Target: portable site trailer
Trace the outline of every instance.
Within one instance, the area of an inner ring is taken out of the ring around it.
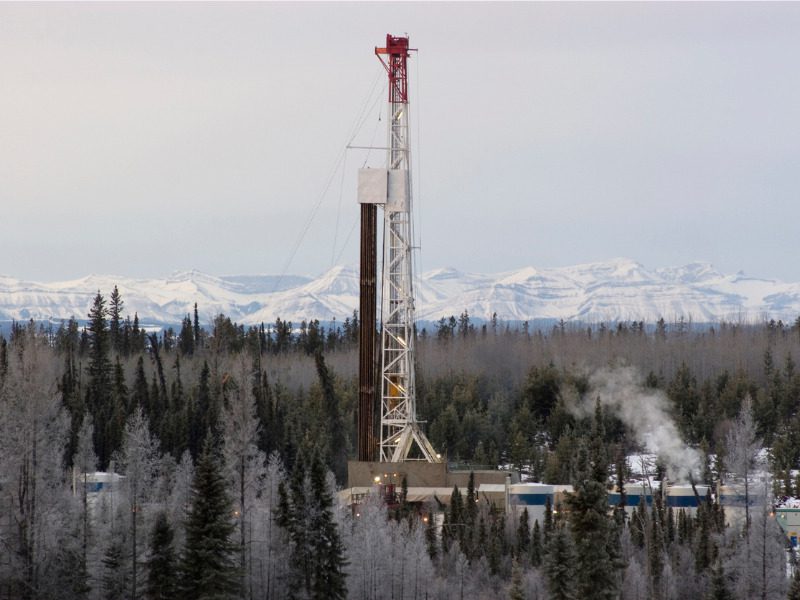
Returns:
[[[752,511],[755,507],[762,506],[765,500],[763,490],[760,486],[753,485],[745,492],[744,485],[733,485],[721,486],[719,489],[719,503],[724,508],[726,522],[733,524],[740,524],[744,521],[746,514],[746,507],[749,506],[752,516]]]
[[[78,495],[82,487],[91,496],[110,490],[117,486],[125,477],[114,472],[79,473],[73,470],[72,491],[74,495]]]
[[[521,514],[523,510],[527,508],[529,516],[530,524],[537,520],[542,524],[548,498],[552,507],[555,507],[555,486],[551,485],[535,483],[525,483],[523,484],[513,484],[508,487],[508,501],[507,512],[515,511],[517,515]]]
[[[683,509],[693,513],[698,507],[698,497],[700,502],[704,502],[709,488],[704,485],[696,486],[697,496],[691,485],[672,485],[667,488],[666,493],[666,507],[672,507],[674,510]]]
[[[643,499],[648,508],[652,506],[653,498],[653,493],[658,493],[658,488],[652,489],[647,484],[633,484],[625,485],[625,511],[630,514],[639,506]],[[608,492],[608,502],[610,506],[619,506],[621,499],[621,493],[616,489]]]
[[[800,532],[800,508],[779,507],[775,509],[775,517],[777,522],[787,537],[792,548],[798,548],[798,535]]]

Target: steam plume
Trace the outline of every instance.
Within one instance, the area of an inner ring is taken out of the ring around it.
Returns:
[[[602,369],[594,373],[590,378],[591,393],[587,397],[591,402],[586,401],[576,404],[573,412],[584,416],[590,414],[594,406],[594,401],[597,397],[604,408],[612,411],[634,434],[637,441],[651,452],[657,455],[666,463],[668,476],[674,480],[685,480],[688,475],[698,473],[701,462],[699,453],[684,443],[676,425],[668,411],[668,398],[664,392],[644,387],[642,379],[636,369],[629,367],[610,369]]]

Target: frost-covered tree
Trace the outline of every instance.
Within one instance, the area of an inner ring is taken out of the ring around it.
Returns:
[[[57,391],[58,372],[50,351],[29,327],[12,343],[8,357],[9,366],[0,391],[0,519],[0,582],[4,582],[5,592],[10,597],[25,599],[40,595],[51,584],[47,574],[54,572],[59,553],[57,531],[73,525],[62,521],[68,514],[62,461],[69,434],[69,425]]]
[[[129,552],[131,563],[131,598],[137,598],[140,589],[138,568],[143,547],[139,530],[143,520],[145,504],[153,495],[159,468],[160,457],[157,440],[151,436],[147,420],[141,409],[137,408],[126,424],[123,436],[123,446],[116,458],[120,471],[124,476],[122,488],[130,516],[130,526],[129,538],[131,546]]]
[[[525,595],[523,585],[523,571],[517,560],[515,558],[512,564],[511,583],[508,592],[508,600],[525,600]]]
[[[650,600],[651,596],[651,591],[650,584],[646,575],[645,571],[639,561],[634,558],[628,562],[624,572],[621,594],[622,600]]]
[[[725,567],[734,580],[734,589],[738,598],[769,600],[785,597],[788,583],[785,570],[786,550],[786,538],[771,513],[771,507],[766,501],[766,495],[770,487],[770,482],[765,479],[761,482],[761,493],[758,504],[752,508],[749,535],[742,534],[738,539],[731,540],[727,545],[734,550]]]
[[[170,474],[168,482],[169,488],[168,495],[164,502],[164,506],[168,514],[168,521],[174,525],[182,523],[192,499],[192,483],[194,478],[195,468],[190,454],[187,449]],[[174,532],[175,547],[180,548],[184,546],[185,536],[184,527],[175,527]]]
[[[745,532],[748,536],[751,521],[750,512],[750,488],[752,475],[757,466],[756,461],[761,447],[761,443],[756,434],[756,426],[753,418],[752,403],[749,394],[742,403],[741,410],[726,435],[725,440],[726,458],[728,469],[741,478],[745,499]]]
[[[234,514],[238,522],[238,534],[241,574],[243,578],[243,589],[252,592],[252,587],[245,584],[244,578],[251,579],[254,567],[252,552],[252,529],[256,515],[253,509],[257,499],[261,495],[265,483],[266,471],[265,467],[266,457],[258,447],[259,423],[256,413],[255,400],[250,383],[252,376],[251,362],[243,352],[238,358],[234,367],[237,379],[236,384],[222,415],[223,439],[223,452],[227,479],[233,492],[234,504]]]
[[[91,539],[92,525],[90,519],[90,512],[88,494],[89,475],[95,471],[97,466],[97,459],[93,445],[93,429],[90,416],[86,415],[79,430],[75,455],[72,460],[73,468],[73,480],[74,494],[80,503],[78,528],[80,543],[80,549],[78,561],[74,569],[76,581],[76,589],[89,591],[89,555]]]
[[[787,596],[787,600],[800,600],[800,569],[795,567],[790,586],[788,592]]]
[[[278,453],[272,453],[267,462],[265,482],[261,494],[253,508],[253,519],[252,542],[256,549],[253,553],[253,561],[257,564],[250,578],[251,584],[258,592],[254,596],[273,598],[286,597],[286,591],[284,587],[289,566],[286,539],[282,530],[275,522],[272,509],[278,504],[278,488],[284,482],[286,475]]]

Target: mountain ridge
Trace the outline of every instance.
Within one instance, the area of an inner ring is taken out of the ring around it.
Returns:
[[[488,320],[495,312],[499,319],[509,321],[559,320],[588,322],[645,321],[688,319],[697,322],[776,320],[793,321],[800,313],[800,284],[717,271],[710,263],[694,262],[683,266],[648,269],[632,259],[620,258],[556,268],[527,267],[490,274],[469,272],[447,267],[430,270],[415,278],[416,316],[420,321],[434,321],[467,311],[474,320]],[[45,283],[0,276],[0,321],[84,319],[98,290],[108,297],[115,284],[123,297],[125,314],[138,313],[140,321],[161,324],[177,324],[198,305],[202,322],[207,322],[220,312],[243,324],[269,323],[278,318],[298,322],[303,319],[344,320],[358,307],[358,271],[352,267],[337,265],[318,277],[237,274],[217,276],[195,270],[177,271],[164,278],[137,278],[93,274],[70,280]]]

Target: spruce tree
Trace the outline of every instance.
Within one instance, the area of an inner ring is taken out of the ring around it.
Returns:
[[[345,568],[347,564],[343,545],[332,513],[333,499],[327,484],[325,466],[317,452],[312,461],[310,472],[310,485],[312,493],[312,517],[310,521],[310,536],[313,550],[312,563],[313,570],[311,592],[311,598],[318,600],[344,600],[347,596]]]
[[[471,471],[468,480],[466,495],[464,501],[463,520],[464,524],[463,543],[462,549],[467,557],[471,560],[474,557],[476,549],[476,522],[478,510],[478,499],[475,484],[474,472]]]
[[[458,540],[463,551],[463,514],[464,510],[463,497],[457,485],[454,485],[449,508],[449,514],[448,523],[450,527],[448,535],[451,540]]]
[[[477,535],[477,542],[475,547],[474,558],[479,558],[486,554],[487,540],[488,536],[487,534],[486,523],[484,515],[480,514],[478,518]]]
[[[194,343],[194,349],[200,348],[202,344],[201,330],[199,322],[199,318],[197,302],[194,305],[194,319],[193,323]]]
[[[108,404],[99,411],[99,418],[95,422],[101,423],[105,428],[105,439],[108,450],[112,455],[122,446],[123,434],[127,416],[128,394],[123,368],[117,356],[114,367],[111,394]]]
[[[539,567],[542,563],[543,552],[541,532],[538,519],[534,523],[530,546],[530,561],[532,566]]]
[[[503,516],[493,512],[491,516],[491,522],[488,541],[487,556],[490,574],[497,575],[500,573],[502,559],[505,552],[505,520]]]
[[[148,574],[147,578],[146,597],[150,600],[170,600],[176,597],[177,590],[176,581],[177,569],[176,558],[173,544],[174,532],[168,521],[165,512],[160,512],[157,517],[152,532],[150,544],[150,553],[146,564]]]
[[[7,372],[8,372],[8,350],[7,343],[5,337],[0,336],[0,387],[4,384]]]
[[[577,598],[575,588],[575,548],[571,536],[565,527],[560,527],[551,533],[547,549],[547,555],[544,562],[544,568],[551,600],[573,600]],[[586,598],[594,597],[590,595]]]
[[[117,286],[115,285],[110,297],[109,308],[109,338],[111,350],[116,353],[120,353],[122,348],[122,341],[121,330],[123,302]]]
[[[694,548],[695,568],[698,573],[702,573],[710,567],[713,559],[714,551],[714,545],[711,538],[713,525],[712,520],[712,510],[709,502],[702,502],[698,507],[696,518],[695,536],[696,538]]]
[[[194,335],[192,323],[190,318],[188,315],[183,320],[181,330],[178,337],[178,348],[181,354],[191,356],[194,352]]]
[[[231,519],[232,505],[227,493],[227,485],[222,473],[219,459],[213,450],[211,440],[207,438],[198,462],[192,487],[192,501],[185,525],[186,537],[185,549],[180,564],[180,589],[181,597],[188,600],[237,598],[239,590],[239,575],[237,567],[236,544],[230,539],[236,527]]]
[[[663,554],[664,546],[663,530],[658,516],[658,512],[654,504],[652,511],[651,518],[651,526],[649,532],[648,554],[649,570],[651,576],[652,588],[652,597],[656,599],[661,597],[662,574],[664,567],[664,558]]]
[[[291,598],[303,597],[338,600],[346,597],[344,548],[332,514],[333,500],[327,485],[325,466],[318,452],[314,450],[308,470],[304,456],[308,453],[302,451],[296,461],[288,488],[282,481],[278,489],[278,503],[274,515],[276,524],[285,531],[289,545],[289,576],[294,583],[289,588]]]
[[[89,380],[86,397],[86,405],[97,423],[105,422],[107,416],[104,412],[109,404],[111,393],[111,373],[112,369],[109,357],[109,336],[106,319],[107,311],[104,297],[98,291],[89,314],[88,336],[89,352],[89,363],[87,369]],[[106,469],[113,450],[106,435],[107,431],[105,427],[96,427],[94,431],[95,451],[98,457],[101,469]]]
[[[138,406],[149,419],[151,414],[151,409],[147,379],[144,370],[143,356],[139,355],[136,366],[133,389],[130,400],[130,405],[128,409],[130,415]]]
[[[131,587],[131,573],[128,567],[130,560],[126,554],[127,542],[124,535],[121,531],[112,531],[112,537],[101,560],[103,567],[101,580],[103,592],[103,599],[108,600],[118,600],[129,596]]]
[[[210,369],[207,361],[203,361],[203,366],[200,373],[199,382],[189,418],[189,433],[188,448],[195,461],[200,452],[202,443],[205,438],[213,435],[216,430],[217,415],[213,413],[210,383]]]
[[[526,555],[529,549],[531,538],[529,523],[529,514],[526,506],[525,507],[520,518],[517,533],[517,556],[521,558],[521,557]]]
[[[723,567],[721,561],[718,561],[712,571],[711,582],[711,587],[707,596],[707,600],[734,600],[735,596],[731,590]]]
[[[334,386],[335,378],[326,364],[321,351],[316,351],[315,356],[315,363],[320,385],[322,392],[323,410],[321,411],[328,425],[330,444],[327,454],[328,467],[334,474],[338,483],[344,486],[347,476],[347,453],[348,445],[339,409],[339,398]]]
[[[543,541],[546,547],[549,541],[549,538],[554,529],[552,506],[551,496],[547,495],[543,520]]]
[[[580,597],[590,597],[602,600],[615,598],[617,594],[617,574],[608,551],[609,538],[611,530],[611,520],[608,514],[608,505],[603,462],[603,457],[597,454],[594,447],[591,458],[585,443],[580,443],[574,486],[574,493],[568,495],[567,502],[570,512],[570,523],[577,550],[577,567],[578,593]]]
[[[427,514],[425,535],[427,551],[431,560],[435,563],[438,553],[438,547],[435,523],[434,514],[431,512]]]

